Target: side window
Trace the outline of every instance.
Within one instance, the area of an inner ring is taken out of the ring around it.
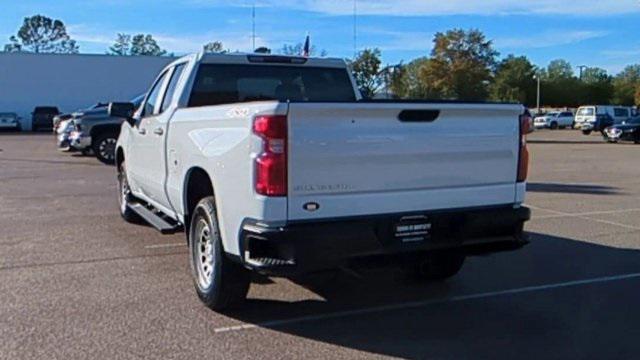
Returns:
[[[614,111],[614,115],[617,117],[628,117],[629,115],[629,113],[627,109],[621,108],[615,108]]]
[[[162,88],[166,78],[168,72],[165,71],[161,76],[156,82],[150,91],[146,101],[144,107],[142,114],[142,117],[150,116],[154,114],[154,109],[155,109],[159,99],[160,92]]]
[[[570,112],[565,112],[561,114],[563,115],[561,116],[566,117],[573,117],[573,114]]]
[[[162,104],[160,112],[164,112],[168,107],[173,99],[179,79],[180,79],[183,72],[186,64],[184,63],[178,65],[175,67],[166,91]]]

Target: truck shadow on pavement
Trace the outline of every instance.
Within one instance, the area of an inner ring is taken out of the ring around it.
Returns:
[[[532,233],[530,245],[521,251],[470,258],[458,276],[443,283],[421,283],[395,271],[385,270],[365,274],[362,278],[341,275],[322,284],[300,283],[324,300],[285,301],[251,300],[241,312],[226,315],[253,326],[347,348],[381,355],[408,358],[630,358],[640,352],[639,334],[640,312],[637,305],[640,301],[640,251],[615,248],[541,234]],[[606,280],[608,276],[634,274],[629,278]]]
[[[575,184],[553,183],[527,183],[527,191],[531,192],[550,193],[561,193],[580,194],[603,195],[610,195],[621,194],[617,188],[609,186],[588,184]]]

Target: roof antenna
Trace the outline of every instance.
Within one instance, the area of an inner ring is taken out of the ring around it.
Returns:
[[[354,59],[356,59],[358,55],[357,52],[357,0],[354,0],[353,3],[353,41]]]

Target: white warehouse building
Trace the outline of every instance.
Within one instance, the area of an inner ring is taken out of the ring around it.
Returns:
[[[99,102],[120,101],[127,101],[148,90],[152,82],[162,68],[175,59],[171,57],[139,56],[121,56],[78,54],[71,55],[59,54],[0,53],[0,112],[15,112],[22,118],[22,127],[26,130],[31,130],[31,113],[36,106],[56,106],[64,113],[86,108]]]

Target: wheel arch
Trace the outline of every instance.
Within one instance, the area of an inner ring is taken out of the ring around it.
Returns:
[[[198,166],[194,166],[187,171],[184,180],[182,202],[184,213],[183,223],[185,227],[185,232],[188,238],[191,216],[193,210],[201,199],[207,196],[211,196],[215,195],[213,179],[208,172],[201,167]]]
[[[116,163],[117,169],[120,169],[122,163],[124,162],[125,158],[124,151],[122,147],[123,146],[118,146],[116,150]]]
[[[119,136],[121,125],[122,124],[100,124],[92,127],[90,131],[90,136],[93,138],[101,134],[106,133],[114,133]]]

